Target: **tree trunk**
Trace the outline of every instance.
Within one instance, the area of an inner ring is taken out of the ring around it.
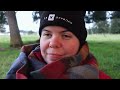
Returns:
[[[18,26],[16,17],[15,12],[16,11],[6,11],[6,13],[5,14],[8,20],[8,22],[10,30],[10,46],[13,47],[21,47],[23,44],[20,34]]]

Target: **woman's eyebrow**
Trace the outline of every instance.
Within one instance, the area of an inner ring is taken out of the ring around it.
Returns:
[[[61,31],[60,33],[65,33],[70,31],[67,30],[63,30],[65,31]]]
[[[63,30],[63,31],[58,32],[61,33],[70,32],[67,30]],[[48,29],[44,29],[41,31],[50,32],[52,31],[46,30]]]
[[[41,31],[51,32],[51,31],[44,29]]]

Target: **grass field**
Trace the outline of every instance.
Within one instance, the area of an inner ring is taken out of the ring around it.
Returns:
[[[120,51],[120,35],[111,35],[107,34],[109,35],[89,35],[87,38],[90,48],[91,52],[94,53],[94,54],[96,57],[99,63],[99,68],[104,71],[108,74],[114,79],[120,79],[120,57],[119,59]]]
[[[0,69],[1,73],[0,71],[0,79],[4,79],[6,74],[14,60],[16,59],[19,54],[20,50],[20,48],[10,48],[9,45],[10,41],[9,36],[7,36],[3,35],[5,36],[0,36],[0,67],[1,65]],[[37,35],[24,35],[26,36],[22,36],[22,41],[23,39],[24,44],[27,44],[31,42],[36,42],[34,41],[39,39],[39,36]]]
[[[114,79],[120,79],[120,62],[119,58],[120,52],[120,34],[116,35],[104,34],[106,35],[99,35],[95,34],[97,35],[88,35],[87,37],[88,45],[89,43],[90,50],[94,55],[97,59],[99,64],[99,68],[109,75]],[[0,67],[1,65],[0,69],[1,73],[0,71],[0,79],[4,79],[6,74],[10,67],[12,63],[17,57],[19,55],[20,49],[10,48],[9,45],[9,36],[0,36]],[[38,39],[40,37],[37,35],[24,35],[26,36],[22,36],[22,39],[25,44],[30,43],[28,42],[32,42]]]

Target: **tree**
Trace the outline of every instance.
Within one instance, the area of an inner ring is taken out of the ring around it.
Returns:
[[[114,12],[110,15],[112,15],[111,19],[119,19],[120,17],[120,11],[112,11]]]
[[[8,24],[6,19],[4,11],[0,11],[0,32],[3,33],[6,31],[4,27],[4,24]]]
[[[116,34],[120,33],[120,11],[113,11],[111,15],[111,29],[110,33],[115,34]]]
[[[8,24],[7,21],[6,17],[5,16],[5,12],[4,11],[0,11],[0,24]]]
[[[110,33],[115,34],[119,34],[120,32],[120,19],[112,19],[111,22],[111,29]]]
[[[93,21],[96,22],[102,21],[106,21],[107,17],[106,19],[106,11],[94,11],[93,14]]]
[[[40,15],[41,15],[43,11],[33,11],[32,16],[33,16],[33,20],[34,22],[40,20]],[[40,38],[37,40],[36,41],[38,44],[40,40]]]
[[[86,23],[93,23],[94,24],[92,29],[89,30],[92,30],[92,32],[97,33],[107,33],[109,28],[109,24],[107,22],[107,11],[87,11],[86,14],[85,19]],[[102,26],[103,24],[103,28]],[[106,31],[106,29],[107,29],[107,30]],[[88,30],[88,32],[89,32],[89,31]]]
[[[0,24],[0,31],[1,33],[5,33],[6,31],[4,27],[4,24]]]
[[[33,16],[33,20],[34,22],[39,20],[40,19],[40,15],[42,11],[33,11],[32,16]]]
[[[86,23],[91,23],[95,22],[96,23],[100,21],[105,21],[107,19],[106,15],[106,11],[86,11],[86,14],[85,19]]]
[[[110,28],[109,30],[109,24],[105,21],[100,21],[96,23],[95,24],[92,28],[92,29],[94,33],[98,33],[102,34],[105,33],[109,33]]]
[[[86,23],[93,23],[93,12],[95,11],[86,11],[85,20]]]
[[[10,46],[13,47],[19,47],[23,45],[23,43],[20,35],[18,26],[16,17],[15,13],[16,15],[15,11],[5,11],[5,14],[7,18],[10,30]]]

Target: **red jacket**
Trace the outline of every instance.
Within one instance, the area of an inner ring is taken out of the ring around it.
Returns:
[[[111,77],[103,72],[104,71],[99,70],[99,78],[102,79],[111,79]]]
[[[38,44],[34,45],[31,45],[26,47],[22,47],[21,52],[19,56],[12,65],[6,76],[6,79],[27,79],[31,78],[36,79],[60,79],[58,78],[65,79],[69,79],[76,78],[77,80],[77,77],[80,78],[86,79],[86,76],[89,80],[89,76],[94,79],[94,77],[100,79],[111,79],[111,77],[104,73],[104,72],[93,67],[94,66],[95,66],[96,68],[97,64],[95,57],[93,55],[89,55],[86,60],[81,63],[80,67],[81,67],[80,69],[75,67],[76,68],[70,69],[66,74],[65,71],[67,70],[75,65],[76,65],[76,59],[81,58],[79,57],[75,59],[74,58],[76,57],[69,59],[71,60],[61,60],[54,62],[50,64],[46,64],[43,59],[40,53],[40,51]],[[78,66],[79,66],[79,62],[77,61]],[[70,61],[73,60],[72,62]],[[36,47],[37,45],[38,47]],[[93,66],[91,66],[92,64]]]

